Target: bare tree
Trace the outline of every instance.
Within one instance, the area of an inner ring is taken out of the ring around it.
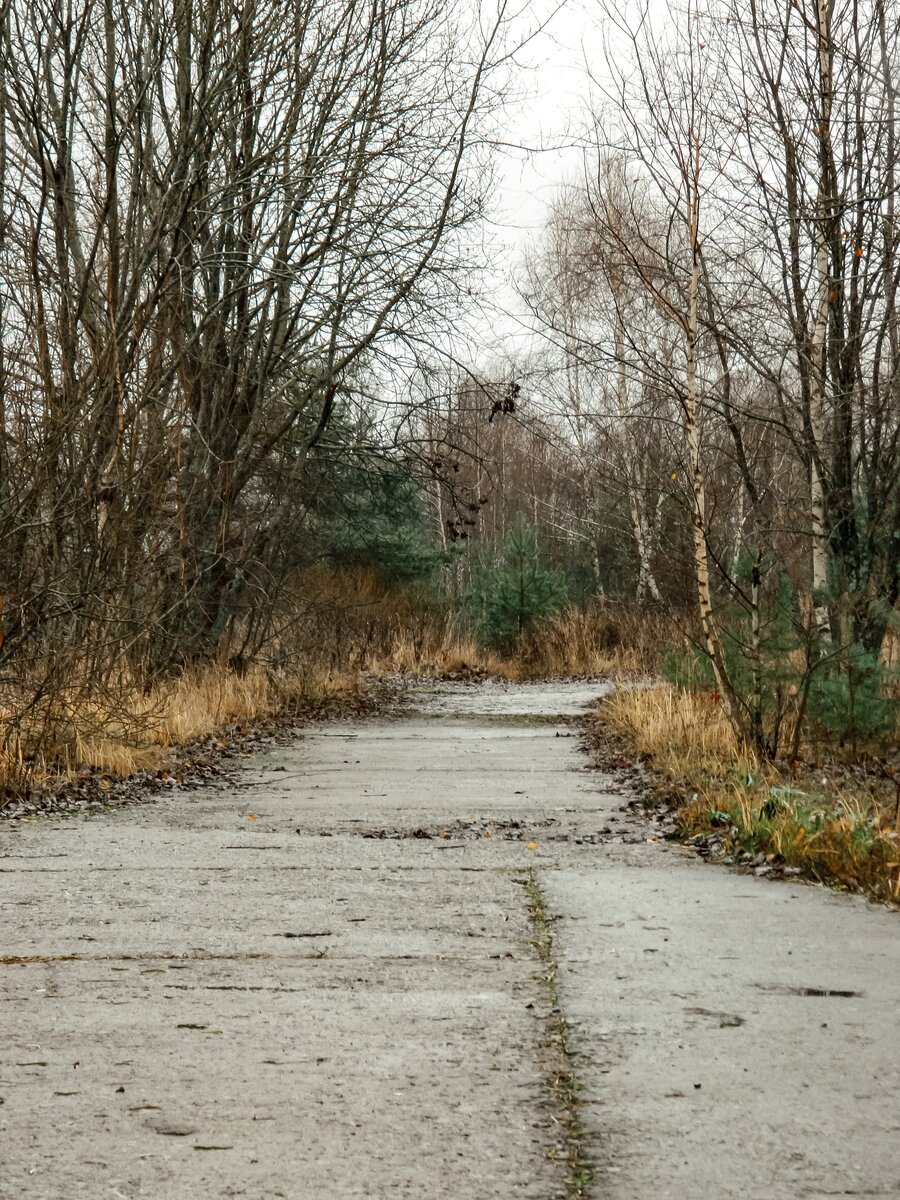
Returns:
[[[746,196],[740,215],[757,248],[752,262],[757,278],[748,279],[748,260],[732,267],[732,286],[748,285],[755,300],[729,321],[727,335],[736,352],[777,392],[780,418],[808,472],[813,593],[817,624],[825,637],[836,636],[844,647],[858,641],[877,651],[898,596],[898,397],[896,171],[895,101],[898,58],[896,5],[885,2],[839,4],[832,0],[811,0],[785,7],[763,2],[745,8],[732,5],[716,12],[719,52],[727,63],[730,92],[716,114],[731,129],[735,147],[730,172],[733,185]]]
[[[897,347],[896,94],[898,13],[892,4],[805,0],[787,4],[691,1],[658,17],[643,7],[630,25],[612,6],[601,6],[610,37],[603,81],[605,101],[594,115],[592,165],[578,201],[567,200],[569,236],[558,284],[532,271],[535,313],[554,340],[568,379],[585,377],[588,364],[605,363],[608,382],[601,405],[621,430],[649,422],[665,433],[673,452],[672,495],[683,494],[691,524],[698,619],[707,660],[737,732],[766,749],[762,709],[767,605],[789,572],[799,600],[790,620],[809,653],[796,725],[799,729],[811,674],[863,649],[876,655],[897,608],[900,418]],[[645,491],[641,452],[637,469],[619,486],[633,496]],[[632,534],[641,541],[641,513],[632,506]],[[738,632],[734,613],[743,613],[747,632]]]
[[[87,624],[111,665],[127,650],[132,661],[154,670],[228,648],[230,633],[272,604],[310,458],[320,452],[336,413],[365,393],[408,333],[420,333],[452,299],[465,228],[481,214],[488,162],[480,139],[507,20],[503,2],[486,23],[459,21],[435,0],[219,0],[131,5],[115,0],[5,0],[0,9],[0,172],[4,190],[0,274],[8,286],[2,346],[12,489],[1,532],[5,561],[14,563],[14,628],[6,654],[40,632],[84,650]]]

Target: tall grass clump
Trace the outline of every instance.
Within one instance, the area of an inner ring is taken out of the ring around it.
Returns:
[[[0,710],[0,804],[23,793],[86,770],[122,777],[164,765],[173,749],[208,739],[236,726],[247,727],[340,698],[358,695],[366,684],[354,673],[333,673],[313,664],[301,674],[259,665],[240,672],[225,662],[191,669],[146,687],[126,675],[108,682],[104,689],[59,689],[36,698],[23,680],[18,695],[8,685],[5,691],[6,704]]]

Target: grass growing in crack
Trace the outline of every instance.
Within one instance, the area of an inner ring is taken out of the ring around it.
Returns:
[[[582,1131],[578,1117],[578,1098],[579,1084],[575,1076],[570,1046],[568,1025],[561,1008],[556,981],[557,967],[554,951],[552,930],[535,869],[529,868],[525,884],[530,918],[534,934],[532,944],[541,965],[541,977],[550,1005],[548,1021],[548,1044],[555,1053],[548,1080],[554,1111],[551,1115],[561,1134],[562,1148],[552,1148],[549,1157],[565,1163],[567,1170],[565,1184],[569,1196],[583,1198],[593,1176],[593,1169],[584,1152]]]

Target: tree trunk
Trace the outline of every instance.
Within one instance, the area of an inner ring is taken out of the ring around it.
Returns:
[[[688,306],[686,326],[686,388],[683,407],[685,428],[689,450],[696,590],[702,631],[705,645],[723,707],[729,721],[740,739],[745,736],[736,698],[729,680],[715,624],[712,602],[706,529],[706,494],[701,452],[697,366],[700,268],[699,220],[700,214],[699,163],[700,149],[698,140],[692,148],[693,168],[688,219],[691,257],[691,267],[688,286]]]

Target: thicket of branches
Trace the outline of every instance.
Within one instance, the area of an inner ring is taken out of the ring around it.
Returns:
[[[494,371],[424,369],[387,385],[404,347],[419,354],[467,294],[471,225],[482,216],[489,188],[484,117],[498,98],[493,80],[507,23],[503,2],[492,25],[457,17],[438,0],[146,0],[0,0],[0,666],[5,684],[34,699],[72,687],[148,682],[194,661],[248,659],[268,646],[297,599],[298,569],[317,558],[342,565],[377,564],[399,581],[427,577],[459,604],[517,537],[564,575],[570,600],[612,595],[635,605],[695,610],[695,655],[672,668],[717,690],[739,736],[770,752],[833,701],[859,709],[847,728],[879,725],[880,669],[900,602],[900,226],[897,213],[898,6],[896,0],[695,0],[628,27],[615,10],[597,9],[610,44],[590,122],[586,177],[565,189],[520,281],[538,332],[530,353]]]
[[[689,544],[700,659],[740,735],[764,749],[776,747],[790,697],[797,740],[807,702],[815,703],[842,677],[848,703],[870,690],[900,599],[900,225],[897,214],[898,7],[889,0],[811,0],[691,3],[655,21],[645,10],[632,28],[607,10],[610,47],[592,127],[589,178],[563,194],[523,291],[552,347],[557,405],[585,434],[593,464],[613,440],[615,465],[600,481],[606,508],[615,492],[626,512],[639,598],[659,598],[672,574],[673,558]],[[666,523],[673,507],[681,511],[679,538]]]
[[[481,212],[486,176],[480,138],[504,21],[502,5],[493,27],[459,20],[438,0],[30,0],[2,0],[0,17],[0,592],[3,667],[11,681],[46,664],[39,691],[128,671],[141,681],[199,658],[257,650],[268,637],[280,587],[301,555],[298,532],[338,440],[345,451],[362,428],[355,418],[404,335],[444,319],[459,286],[461,233]]]

